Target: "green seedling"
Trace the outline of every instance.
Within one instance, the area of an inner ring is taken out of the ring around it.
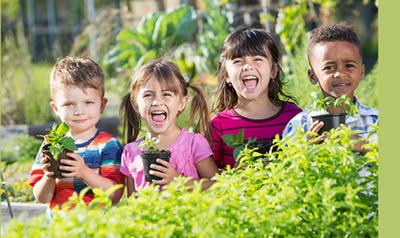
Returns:
[[[256,138],[248,138],[247,142],[245,142],[244,137],[244,132],[243,127],[238,134],[227,134],[222,136],[223,139],[225,143],[229,146],[234,147],[233,155],[235,159],[235,161],[238,161],[240,152],[244,150],[246,146],[246,145],[250,145],[256,142]]]
[[[49,130],[49,133],[43,136],[42,136],[46,142],[50,144],[49,149],[55,161],[56,159],[57,161],[60,155],[64,150],[65,149],[72,151],[78,150],[75,144],[73,137],[65,136],[69,129],[68,125],[63,122],[58,126],[54,123],[51,130]]]
[[[145,150],[150,153],[152,153],[159,152],[160,150],[158,146],[160,140],[159,136],[157,137],[152,137],[150,133],[146,133],[146,135],[144,139],[139,145],[139,147],[143,148]]]
[[[343,112],[351,116],[355,116],[358,112],[358,108],[357,107],[351,100],[348,96],[344,95],[338,98],[330,97],[332,96],[322,97],[324,96],[313,91],[312,95],[313,99],[312,109],[322,109],[327,111],[329,109],[342,108]]]

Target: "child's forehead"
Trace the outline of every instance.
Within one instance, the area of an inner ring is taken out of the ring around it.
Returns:
[[[166,91],[170,91],[177,92],[178,89],[179,91],[179,85],[178,87],[179,82],[178,79],[168,78],[161,78],[151,77],[146,80],[147,81],[142,82],[142,84],[139,89],[140,91],[144,91],[151,90],[149,91],[157,90]]]
[[[54,94],[55,99],[58,97],[68,97],[73,98],[76,96],[80,95],[84,95],[90,97],[101,97],[101,90],[89,87],[80,87],[75,85],[71,85],[57,84],[54,91],[55,95]]]
[[[261,46],[257,47],[249,47],[251,46],[243,47],[235,46],[233,47],[228,47],[225,52],[223,57],[228,60],[238,58],[249,56],[263,56],[269,58],[271,58],[270,52],[264,47]]]
[[[314,44],[310,51],[310,58],[315,60],[320,59],[330,58],[343,57],[357,58],[361,58],[360,50],[359,50],[358,46],[348,41],[328,41],[326,42],[321,42]]]

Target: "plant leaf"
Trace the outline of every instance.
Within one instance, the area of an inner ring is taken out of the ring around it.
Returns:
[[[61,145],[66,149],[73,151],[77,150],[77,148],[74,142],[73,138],[69,137],[63,137],[61,140]]]
[[[67,124],[64,122],[62,122],[58,127],[55,133],[55,134],[59,135],[63,135],[68,132],[69,128]]]
[[[233,146],[235,145],[234,141],[235,143],[235,135],[233,134],[224,134],[226,135],[222,135],[222,137],[225,143],[229,146]]]

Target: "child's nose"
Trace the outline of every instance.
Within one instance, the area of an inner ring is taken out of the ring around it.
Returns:
[[[253,68],[253,66],[251,64],[246,62],[243,67],[243,71],[252,70]]]
[[[160,105],[162,104],[162,100],[160,96],[156,96],[152,102],[151,106],[155,106]]]
[[[340,78],[342,74],[340,70],[336,70],[338,71],[334,72],[334,76],[333,74],[334,78]]]
[[[73,115],[76,116],[83,115],[84,114],[84,110],[80,109],[82,108],[76,107],[74,110]]]

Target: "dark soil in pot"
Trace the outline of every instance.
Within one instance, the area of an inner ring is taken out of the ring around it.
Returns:
[[[71,152],[73,152],[65,149],[64,149],[57,160],[54,159],[52,154],[50,152],[49,148],[50,144],[45,144],[42,149],[42,153],[49,158],[50,165],[49,170],[53,172],[54,172],[54,178],[66,178],[60,174],[63,172],[65,171],[60,170],[60,161],[63,159],[70,159],[66,154]]]
[[[332,115],[334,114],[324,114],[322,115],[318,115],[312,116],[313,121],[317,121],[316,120],[325,122],[324,123],[324,126],[319,130],[319,134],[322,134],[323,132],[331,130],[331,129],[340,127],[341,124],[345,124],[345,122],[346,114]]]
[[[145,176],[147,182],[151,182],[153,180],[160,180],[162,179],[157,176],[149,174],[151,164],[156,164],[161,165],[155,161],[158,159],[161,159],[165,161],[169,162],[170,156],[171,156],[171,152],[167,150],[163,150],[159,152],[152,153],[146,152],[148,151],[141,152],[141,156],[143,161]]]

